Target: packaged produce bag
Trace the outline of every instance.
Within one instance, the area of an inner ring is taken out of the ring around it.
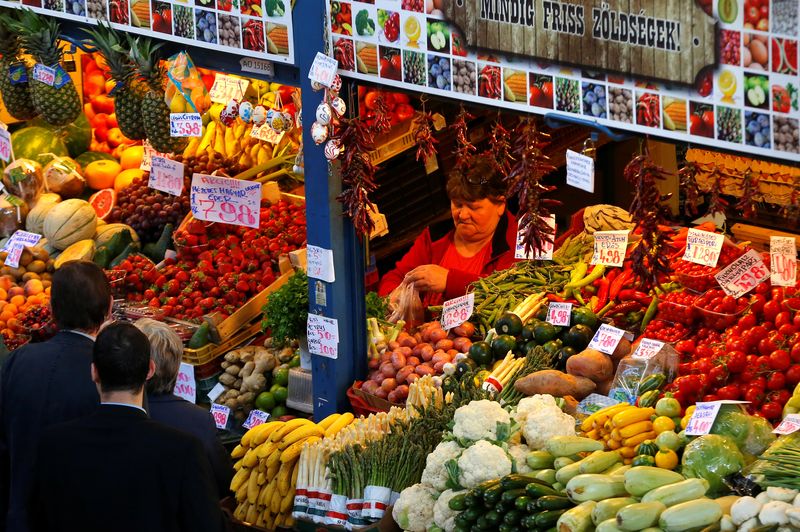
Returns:
[[[622,359],[618,365],[609,393],[609,397],[620,402],[628,402],[635,405],[637,398],[640,394],[639,389],[640,383],[649,376],[655,374],[664,374],[665,382],[669,382],[676,376],[679,359],[679,355],[671,345],[665,343],[656,354],[649,358],[642,358],[631,355]],[[636,352],[636,347],[634,347],[634,355]]]
[[[171,113],[196,113],[203,114],[207,111],[211,104],[210,96],[198,71],[187,52],[179,52],[168,59],[167,66],[167,75],[168,81],[165,93],[165,102],[169,107]]]
[[[0,238],[5,237],[10,237],[13,233],[19,229],[24,229],[24,223],[29,209],[26,203],[20,198],[11,194],[3,193],[0,196]]]
[[[44,188],[44,180],[42,168],[38,162],[28,159],[17,159],[6,166],[3,174],[2,181],[6,191],[20,198],[29,206],[33,206]]]

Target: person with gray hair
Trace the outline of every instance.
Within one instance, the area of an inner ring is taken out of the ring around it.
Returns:
[[[173,394],[183,353],[183,343],[175,331],[164,323],[147,318],[141,318],[133,324],[147,336],[151,347],[151,358],[155,367],[155,372],[146,385],[149,413],[151,419],[173,428],[193,435],[201,441],[213,471],[221,498],[225,497],[228,493],[233,470],[230,458],[218,438],[215,422],[208,411]]]

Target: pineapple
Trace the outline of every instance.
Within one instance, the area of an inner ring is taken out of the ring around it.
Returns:
[[[135,65],[123,47],[120,34],[109,25],[100,23],[96,30],[85,29],[92,38],[92,43],[103,56],[110,72],[111,77],[117,84],[113,92],[115,111],[119,127],[125,137],[135,140],[141,140],[147,138],[143,122],[141,110],[146,90],[145,86],[138,78]]]
[[[23,72],[27,74],[27,69],[24,63],[18,59],[20,45],[18,36],[11,28],[13,12],[2,12],[0,16],[0,53],[2,57],[0,61],[0,94],[7,111],[13,117],[19,120],[28,120],[36,117],[37,113],[32,101],[28,81],[12,83],[10,70],[13,65],[20,65]]]
[[[154,150],[165,153],[182,152],[188,144],[188,137],[171,137],[170,132],[170,108],[165,101],[165,87],[166,71],[160,63],[157,51],[160,46],[145,38],[137,38],[132,42],[131,54],[138,68],[139,75],[142,77],[147,88],[141,108],[144,127],[149,141]]]
[[[34,58],[36,62],[51,68],[61,67],[63,52],[59,43],[60,26],[54,17],[38,15],[28,9],[22,11],[21,20],[12,22],[12,29],[19,34],[23,50]],[[34,79],[32,70],[28,73],[33,104],[36,110],[46,122],[54,126],[65,126],[76,120],[81,113],[82,105],[75,86],[70,79],[62,86],[58,88]]]

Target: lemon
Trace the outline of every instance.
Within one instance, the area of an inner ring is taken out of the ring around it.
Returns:
[[[415,17],[411,16],[405,20],[404,28],[406,35],[410,42],[416,42],[420,36],[421,31],[419,22]]]
[[[736,81],[736,76],[732,72],[728,70],[724,70],[720,75],[718,80],[719,88],[722,93],[725,97],[730,98],[736,91],[737,82]]]

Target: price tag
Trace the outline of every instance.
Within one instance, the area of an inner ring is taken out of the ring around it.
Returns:
[[[45,84],[51,86],[55,85],[56,79],[56,69],[48,67],[40,63],[35,63],[33,71],[33,79]]]
[[[147,172],[151,170],[153,156],[159,156],[166,157],[166,154],[161,154],[155,151],[150,144],[148,140],[145,139],[143,142],[143,156],[142,161],[140,165],[140,169]]]
[[[602,231],[594,233],[594,251],[591,263],[592,265],[603,264],[601,265],[621,267],[625,259],[627,250],[628,236],[629,231],[625,230],[617,230],[613,231]]]
[[[771,274],[770,281],[773,286],[794,286],[797,282],[797,257],[796,242],[794,237],[770,236],[770,264]]]
[[[594,159],[572,150],[566,150],[566,165],[567,169],[566,184],[584,190],[590,193],[594,193]]]
[[[770,271],[763,262],[759,253],[751,249],[714,276],[725,293],[734,297],[740,297],[745,294],[770,277]]]
[[[609,355],[613,354],[617,346],[624,335],[625,331],[606,324],[602,324],[593,337],[588,347]]]
[[[191,185],[190,202],[191,210],[195,218],[206,221],[223,223],[258,228],[260,219],[261,183],[194,173]]]
[[[218,383],[208,392],[207,396],[210,401],[213,402],[225,391],[225,387],[222,383]]]
[[[548,308],[547,321],[556,326],[569,326],[571,322],[571,312],[573,304],[566,302],[551,302]]]
[[[196,403],[196,384],[194,374],[194,368],[192,365],[185,363],[181,363],[179,369],[173,394],[186,400],[192,403]]]
[[[249,85],[249,80],[235,77],[221,73],[217,73],[213,84],[209,93],[211,101],[214,103],[228,104],[231,99],[242,100]]]
[[[13,268],[19,267],[19,259],[25,247],[31,247],[36,245],[42,237],[42,235],[21,230],[17,230],[6,243],[3,249],[8,252],[8,254],[4,264]]]
[[[266,422],[269,418],[271,414],[255,409],[251,411],[243,425],[244,428],[249,429],[262,424]]]
[[[715,419],[722,405],[721,402],[716,401],[714,402],[703,402],[697,403],[694,411],[686,427],[685,431],[686,435],[690,435],[694,436],[705,435],[709,433],[713,425]]]
[[[335,275],[332,250],[326,249],[316,246],[309,245],[306,252],[307,264],[307,273],[308,277],[321,280],[330,283],[335,282]]]
[[[634,358],[646,360],[650,359],[657,355],[663,347],[664,343],[660,341],[647,338],[642,338],[635,351],[632,356]]]
[[[320,52],[317,52],[309,72],[308,77],[312,82],[315,81],[326,87],[330,88],[335,77],[338,66],[338,61],[335,59]]]
[[[515,259],[534,260],[552,260],[554,247],[554,241],[544,243],[543,249],[537,249],[533,250],[529,253],[525,253],[525,247],[523,243],[523,234],[520,228],[521,220],[518,220],[517,240],[515,254]],[[550,235],[554,240],[556,227],[555,216],[552,215],[546,218],[542,217],[551,229]]]
[[[312,354],[323,356],[334,359],[338,359],[338,320],[309,313],[307,323],[307,335],[309,350]]]
[[[724,235],[692,228],[688,230],[685,254],[684,252],[683,260],[712,267],[716,267],[723,244],[724,240]]]
[[[7,163],[13,158],[13,150],[10,137],[10,133],[8,132],[7,128],[0,128],[0,159]]]
[[[153,156],[151,159],[151,168],[149,176],[148,186],[151,188],[171,194],[171,195],[180,196],[183,190],[184,180],[184,164],[161,156]]]
[[[472,316],[474,309],[474,292],[467,295],[452,299],[444,302],[440,320],[443,329],[447,330],[460,325],[467,321]]]
[[[788,414],[781,422],[773,431],[773,433],[784,435],[790,434],[796,432],[800,429],[800,414]]]
[[[202,136],[202,119],[200,113],[170,113],[170,137],[198,137]]]
[[[285,133],[286,132],[277,132],[266,122],[260,125],[254,125],[251,131],[250,136],[259,140],[272,144],[278,144],[282,139]]]
[[[221,430],[223,430],[227,427],[231,411],[229,408],[223,405],[213,404],[211,407],[211,413],[214,419],[216,427]]]

